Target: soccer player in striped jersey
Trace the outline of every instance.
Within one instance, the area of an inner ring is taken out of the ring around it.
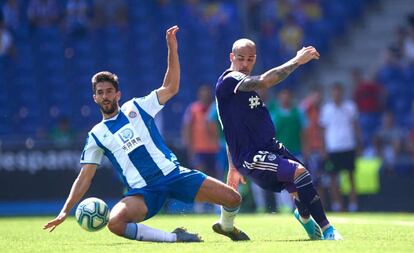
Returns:
[[[275,128],[268,111],[260,97],[255,91],[259,89],[270,88],[283,80],[298,67],[314,59],[319,59],[319,54],[314,47],[305,47],[298,51],[296,56],[281,66],[271,69],[260,75],[254,76],[250,75],[256,61],[256,47],[253,41],[246,39],[241,39],[234,42],[230,56],[231,67],[219,77],[216,87],[216,99],[219,116],[224,132],[228,149],[229,170],[227,183],[236,190],[239,183],[244,181],[244,176],[248,177],[258,185],[267,190],[279,192],[284,188],[293,195],[297,208],[294,213],[296,218],[304,227],[311,240],[319,239],[338,240],[342,238],[329,222],[322,207],[321,201],[314,187],[309,173],[301,162],[292,155],[280,142],[275,139]],[[227,222],[225,217],[229,216],[234,217],[235,212],[222,207],[220,221],[212,226],[214,231],[232,238],[233,234],[233,223]]]
[[[129,239],[143,241],[174,242],[198,242],[202,241],[198,235],[190,233],[180,227],[170,233],[146,226],[139,223],[154,216],[162,207],[168,197],[190,203],[195,201],[206,202],[222,205],[231,210],[238,210],[241,200],[239,193],[223,183],[208,176],[196,170],[192,170],[182,167],[173,153],[167,148],[154,123],[154,116],[163,108],[164,104],[179,91],[180,71],[176,34],[179,28],[175,26],[167,30],[166,35],[168,50],[168,65],[162,86],[144,97],[131,99],[119,107],[119,102],[121,95],[117,76],[107,71],[96,73],[92,78],[93,94],[94,100],[99,106],[103,116],[103,120],[92,128],[88,135],[87,142],[81,156],[82,168],[59,215],[43,226],[51,231],[63,222],[75,204],[79,201],[89,188],[97,167],[104,155],[108,158],[121,177],[124,184],[128,190],[124,197],[111,210],[108,226],[109,230],[115,234]]]

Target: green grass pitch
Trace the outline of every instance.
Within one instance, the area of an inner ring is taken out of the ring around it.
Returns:
[[[158,215],[143,224],[169,231],[179,226],[186,226],[190,232],[197,232],[204,238],[204,243],[181,243],[175,244],[132,241],[118,237],[110,233],[107,228],[93,233],[82,230],[72,216],[51,233],[42,230],[42,225],[52,217],[28,217],[0,218],[0,252],[59,252],[116,252],[159,253],[163,252],[192,253],[202,252],[227,253],[233,252],[240,253],[247,252],[251,253],[274,252],[307,253],[315,252],[319,253],[368,252],[376,253],[385,252],[414,252],[414,214],[358,213],[360,214],[328,214],[331,221],[344,237],[344,241],[309,241],[303,229],[292,215],[271,214],[239,215],[236,220],[237,226],[243,229],[251,237],[251,241],[245,242],[233,242],[212,232],[210,225],[216,221],[218,216],[212,215]]]

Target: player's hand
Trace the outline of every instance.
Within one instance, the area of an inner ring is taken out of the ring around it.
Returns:
[[[176,34],[179,29],[180,28],[176,25],[172,27],[168,29],[167,28],[166,35],[166,39],[168,48],[172,50],[177,50],[178,46],[177,40],[176,38]]]
[[[238,189],[239,183],[246,184],[246,182],[243,176],[234,168],[229,168],[229,171],[227,179],[227,184],[235,190],[237,191]]]
[[[46,230],[49,229],[50,229],[49,232],[51,232],[60,224],[66,219],[67,215],[67,213],[65,212],[61,212],[56,218],[50,221],[42,227]]]
[[[295,58],[300,65],[305,64],[311,60],[320,58],[320,55],[318,51],[312,46],[307,46],[309,47],[304,47],[298,51]]]

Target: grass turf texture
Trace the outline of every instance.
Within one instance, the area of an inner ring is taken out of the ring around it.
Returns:
[[[245,231],[252,240],[248,242],[233,242],[212,232],[211,225],[217,220],[218,216],[210,215],[177,215],[173,216],[161,215],[155,217],[144,223],[149,226],[169,231],[179,226],[186,226],[189,231],[199,233],[204,239],[205,243],[182,243],[176,244],[141,242],[124,239],[111,234],[107,228],[97,232],[87,232],[80,228],[72,216],[51,233],[42,230],[42,225],[52,217],[28,217],[0,218],[0,252],[89,252],[135,252],[150,253],[154,252],[185,253],[209,252],[222,253],[235,252],[239,253],[248,252],[260,253],[265,252],[318,252],[340,253],[347,252],[412,252],[414,245],[414,214],[359,213],[361,214],[329,214],[330,220],[344,237],[344,241],[309,241],[305,232],[292,215],[283,215],[275,214],[239,215],[236,220],[237,226]]]

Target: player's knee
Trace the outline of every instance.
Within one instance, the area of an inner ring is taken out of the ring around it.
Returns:
[[[237,207],[241,204],[242,198],[240,194],[236,191],[234,189],[230,189],[229,192],[228,196],[228,200],[227,207],[232,208]]]
[[[305,173],[308,173],[307,169],[304,166],[300,165],[296,168],[294,176],[294,179],[298,179],[297,178]]]
[[[125,231],[126,223],[123,219],[118,216],[114,216],[109,219],[108,225],[108,229],[113,233],[119,236],[123,236]]]
[[[295,172],[294,183],[297,189],[304,187],[308,185],[312,185],[312,178],[309,172],[302,166],[298,166],[298,167]]]

